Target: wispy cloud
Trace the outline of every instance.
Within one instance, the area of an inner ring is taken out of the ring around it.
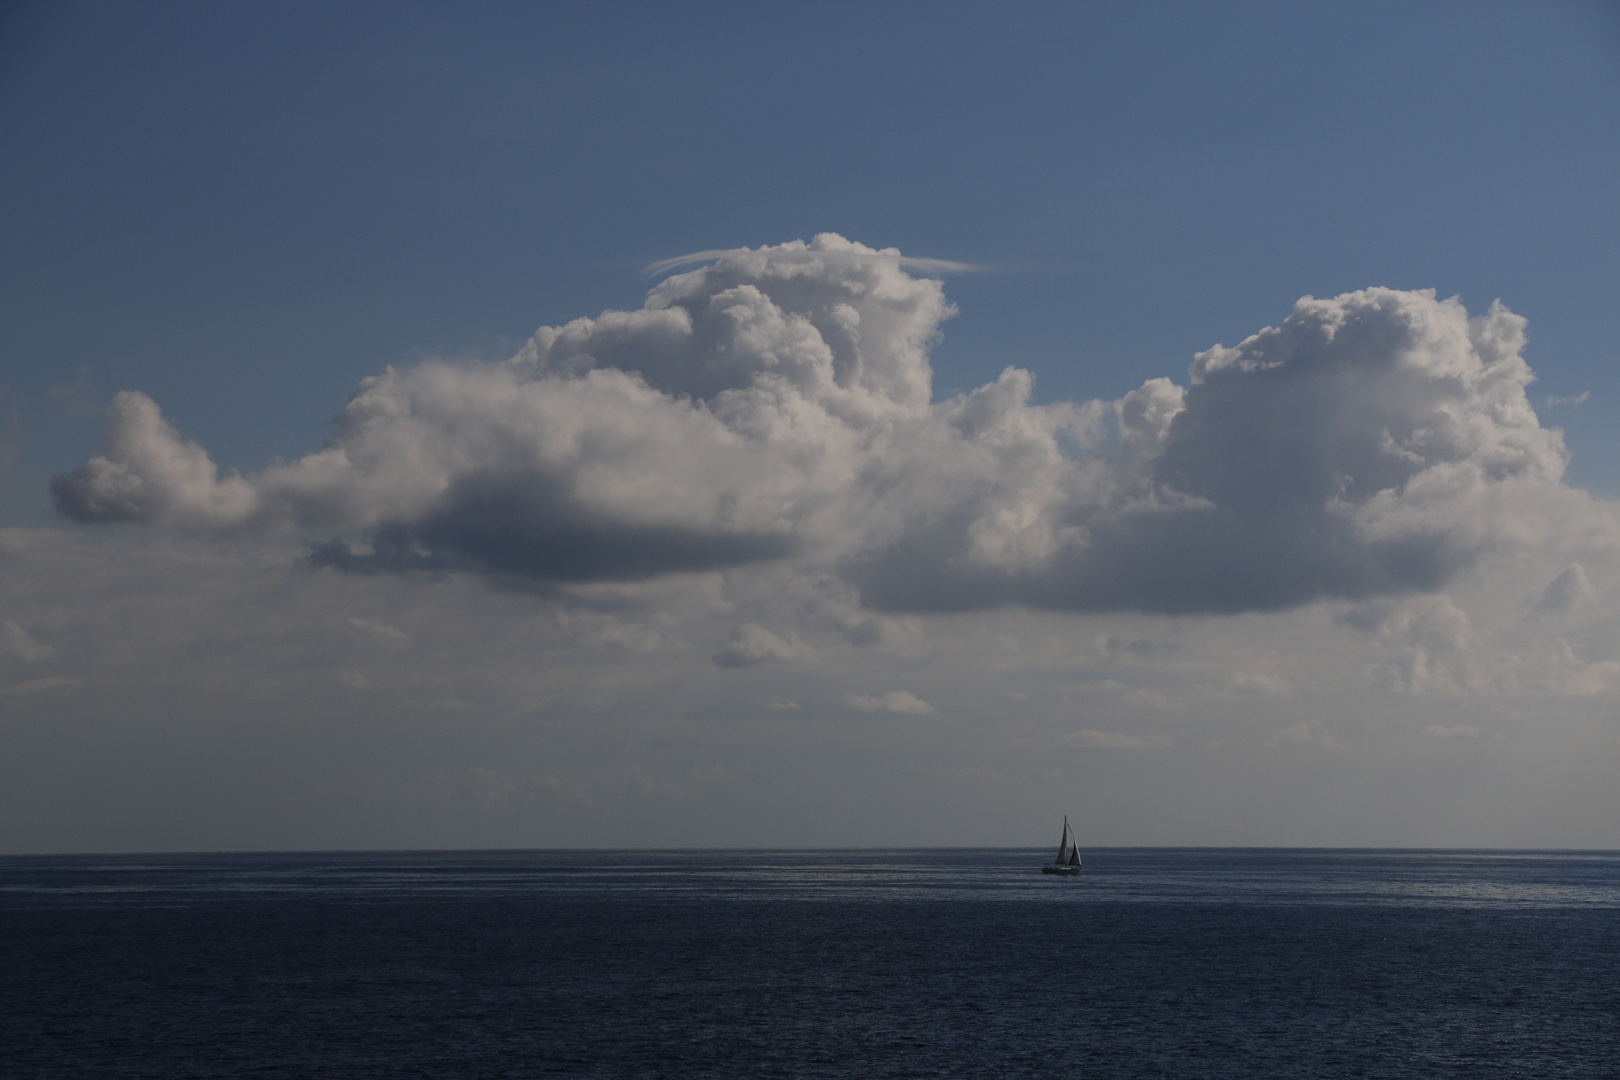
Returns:
[[[72,384],[51,385],[47,390],[48,395],[59,400],[70,415],[78,417],[93,416],[105,407],[89,396],[91,381],[88,368],[80,367]]]
[[[910,715],[931,715],[938,712],[937,708],[908,691],[892,690],[878,695],[850,695],[845,698],[847,705],[855,711],[869,713],[888,713]]]
[[[392,649],[408,649],[412,644],[411,638],[400,630],[379,620],[351,617],[347,622],[357,633],[358,637],[369,644],[373,644]]]
[[[52,650],[39,642],[20,624],[10,619],[0,623],[0,655],[11,655],[28,664],[49,657]]]
[[[791,631],[779,635],[758,624],[750,623],[733,629],[727,645],[713,656],[713,662],[720,667],[748,667],[770,662],[814,661],[818,658],[814,650],[805,644]]]
[[[1289,747],[1333,747],[1338,745],[1320,721],[1310,720],[1294,724],[1278,732],[1268,741],[1273,745]]]
[[[1241,671],[1232,671],[1225,676],[1223,682],[1229,692],[1237,694],[1283,696],[1290,693],[1290,686],[1287,680],[1277,676],[1259,672]]]
[[[58,695],[74,693],[84,685],[82,680],[66,676],[49,676],[24,681],[0,688],[0,692],[7,696],[20,697],[43,695]]]
[[[1147,736],[1089,729],[1080,729],[1063,737],[1064,743],[1073,749],[1090,750],[1149,750],[1166,748],[1172,744],[1168,736],[1160,735]]]
[[[800,243],[790,243],[771,249],[771,261],[781,267],[795,264],[862,261],[881,262],[926,275],[940,275],[978,271],[988,267],[959,261],[903,255],[896,249],[833,250]],[[656,261],[645,267],[643,272],[649,276],[660,276],[674,271],[693,268],[726,260],[735,260],[753,254],[735,249],[712,249]]]

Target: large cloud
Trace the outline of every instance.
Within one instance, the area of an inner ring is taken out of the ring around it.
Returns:
[[[1116,403],[1120,445],[1080,462],[1056,462],[1035,470],[1050,486],[991,484],[977,499],[915,503],[905,528],[851,567],[870,600],[900,608],[975,606],[1008,598],[1055,607],[1183,612],[1281,608],[1320,597],[1361,597],[1435,588],[1490,548],[1538,544],[1554,529],[1579,527],[1591,517],[1589,500],[1560,483],[1566,457],[1559,432],[1541,427],[1523,392],[1533,376],[1521,356],[1524,321],[1498,304],[1472,321],[1456,300],[1437,301],[1432,293],[1371,289],[1326,300],[1303,298],[1280,327],[1266,329],[1231,349],[1218,346],[1196,357],[1188,389],[1155,379]],[[1023,563],[999,555],[1017,539],[1046,541],[1042,557]],[[1001,423],[1017,425],[1028,410],[1009,394]],[[973,516],[948,523],[941,508]]]
[[[204,449],[180,437],[142,393],[122,392],[109,412],[108,453],[52,483],[59,509],[80,522],[128,522],[219,536],[331,530],[316,558],[348,569],[460,568],[545,581],[620,580],[788,557],[837,570],[872,608],[919,611],[1024,604],[1070,609],[1188,612],[1286,608],[1321,597],[1361,598],[1434,588],[1487,551],[1540,543],[1544,531],[1608,526],[1585,498],[1561,484],[1565,456],[1559,432],[1541,427],[1525,396],[1524,321],[1498,304],[1478,319],[1432,293],[1377,289],[1299,302],[1281,326],[1197,355],[1187,388],[1156,378],[1114,402],[1031,405],[1032,375],[1015,367],[970,394],[933,404],[927,349],[952,311],[937,280],[912,276],[902,256],[824,234],[810,243],[712,253],[712,263],[661,281],[642,308],[541,329],[517,356],[502,364],[429,363],[365,380],[326,449],[252,476],[220,476]]]

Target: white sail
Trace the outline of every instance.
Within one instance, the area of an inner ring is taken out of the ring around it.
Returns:
[[[1063,833],[1055,863],[1061,866],[1081,866],[1077,840],[1065,815]]]
[[[1053,862],[1043,866],[1042,872],[1050,874],[1071,874],[1078,873],[1081,867],[1081,859],[1075,834],[1065,814],[1062,834],[1057,855]]]

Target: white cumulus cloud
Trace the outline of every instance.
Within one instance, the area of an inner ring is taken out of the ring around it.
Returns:
[[[641,307],[542,328],[512,360],[496,364],[429,362],[362,381],[325,449],[252,475],[222,474],[204,449],[175,431],[147,395],[127,389],[109,409],[106,453],[52,481],[57,508],[80,522],[129,523],[220,538],[324,530],[314,561],[354,572],[462,569],[516,582],[604,583],[790,559],[845,582],[866,610],[893,614],[1003,606],[1180,613],[1283,609],[1321,598],[1363,599],[1435,589],[1486,554],[1537,546],[1553,535],[1616,533],[1608,513],[1561,481],[1566,456],[1558,430],[1542,427],[1525,394],[1524,321],[1499,304],[1472,319],[1457,300],[1380,288],[1299,302],[1279,326],[1197,355],[1186,386],[1158,377],[1112,401],[1032,405],[1033,374],[1014,366],[975,391],[935,403],[928,350],[953,310],[932,272],[953,268],[823,234],[809,242],[701,254],[706,264],[659,281]],[[786,659],[796,647],[744,627],[720,664]],[[1109,639],[1102,651],[1145,657],[1147,645]],[[1549,592],[1549,604],[1582,594],[1578,581]]]

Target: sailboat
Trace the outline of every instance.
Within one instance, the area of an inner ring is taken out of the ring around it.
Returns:
[[[1042,874],[1078,875],[1081,871],[1081,859],[1073,831],[1065,814],[1062,837],[1055,861],[1042,866]]]

